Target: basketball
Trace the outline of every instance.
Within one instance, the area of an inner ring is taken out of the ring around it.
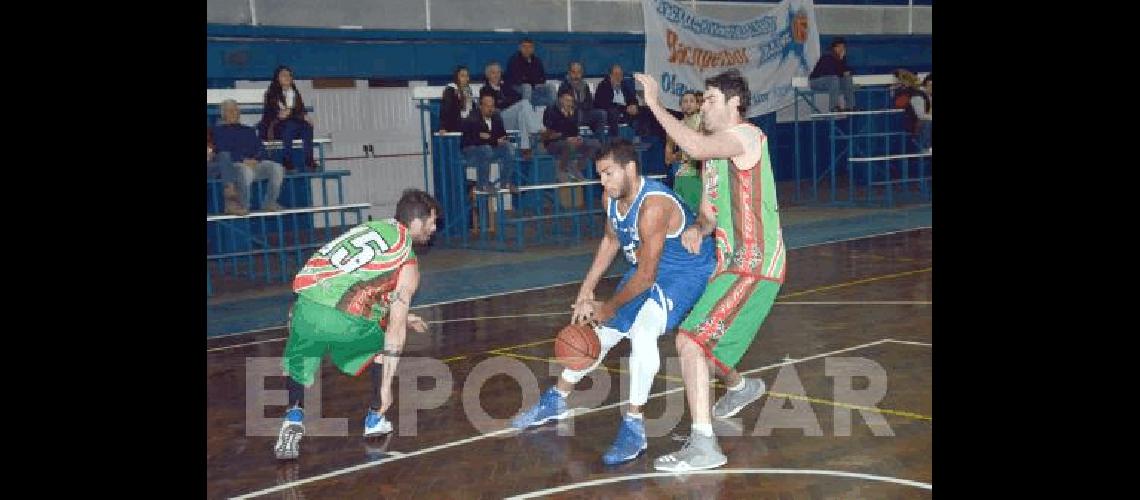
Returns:
[[[590,367],[600,354],[600,341],[593,328],[587,325],[578,325],[570,324],[563,328],[556,337],[554,350],[556,359],[559,363],[572,370],[581,370]]]

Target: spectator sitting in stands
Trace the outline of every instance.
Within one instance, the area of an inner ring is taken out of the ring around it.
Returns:
[[[830,43],[830,52],[822,55],[809,76],[809,83],[812,90],[828,92],[830,109],[834,112],[855,111],[855,101],[853,79],[853,71],[846,63],[846,48],[845,39],[837,38]],[[839,104],[841,91],[843,99],[843,105]]]
[[[516,192],[517,188],[513,182],[515,163],[512,147],[507,138],[502,118],[495,110],[495,102],[493,96],[483,94],[480,98],[478,112],[474,113],[463,122],[462,150],[467,162],[476,168],[477,188],[481,191],[492,191],[492,186],[488,179],[490,163],[497,160],[500,168],[498,183],[500,188]]]
[[[500,113],[505,126],[512,130],[518,130],[520,134],[519,145],[523,158],[529,160],[532,154],[531,146],[532,134],[540,133],[543,129],[541,119],[534,107],[527,100],[523,100],[519,94],[509,85],[504,85],[502,81],[502,70],[498,62],[491,62],[485,66],[486,84],[480,89],[480,98],[485,95],[491,95],[494,99],[495,107]]]
[[[665,150],[665,161],[667,165],[679,162],[674,178],[673,191],[695,211],[699,213],[699,204],[702,193],[701,162],[690,158],[688,154],[676,146],[672,138],[667,136]],[[700,111],[701,92],[688,90],[681,97],[682,121],[687,127],[693,130],[702,131],[702,115]]]
[[[544,68],[540,59],[534,54],[535,48],[534,42],[528,38],[524,38],[519,46],[519,50],[509,58],[507,72],[507,83],[517,91],[523,99],[535,106],[549,106],[553,101],[546,83],[546,78]]]
[[[303,99],[294,82],[292,70],[286,66],[278,66],[266,92],[263,107],[263,115],[258,127],[258,131],[264,140],[281,139],[283,147],[275,153],[275,161],[298,171],[310,170],[315,171],[316,167],[313,157],[313,143],[314,127],[311,117],[307,114]],[[295,139],[302,140],[302,149],[299,151],[292,146]]]
[[[470,85],[469,69],[461,64],[454,69],[452,82],[448,83],[443,93],[440,110],[440,132],[462,132],[461,122],[469,117],[471,113],[475,108],[475,103]]]
[[[544,141],[546,150],[551,154],[558,157],[559,181],[564,182],[568,179],[572,181],[579,181],[584,180],[583,175],[586,160],[593,157],[594,153],[601,148],[600,142],[592,138],[583,138],[579,136],[580,113],[575,106],[575,95],[571,92],[564,92],[559,95],[559,107],[549,107],[545,110],[543,119],[546,130]],[[579,156],[574,169],[570,170],[568,165],[570,155],[578,151]]]
[[[569,64],[566,80],[561,83],[557,93],[560,97],[563,93],[570,92],[574,96],[576,108],[579,112],[583,121],[578,124],[590,127],[596,137],[601,137],[603,128],[607,119],[607,112],[602,109],[594,109],[593,96],[588,84],[583,78],[584,71],[581,63],[576,61]]]
[[[911,100],[912,109],[916,114],[920,121],[920,134],[922,143],[925,147],[926,153],[932,153],[932,73],[928,73],[922,83],[922,95],[918,96],[918,102],[913,96]],[[925,102],[920,101],[922,97],[925,97]],[[925,106],[924,111],[921,106]]]
[[[624,79],[623,70],[619,64],[613,64],[610,69],[608,78],[604,79],[598,84],[594,98],[594,108],[606,110],[610,137],[618,137],[619,122],[626,121],[636,132],[639,128],[633,121],[640,116],[637,96],[633,81]]]
[[[234,165],[228,152],[217,152],[213,137],[213,130],[207,127],[207,179],[221,177],[223,184],[224,212],[229,215],[245,215],[249,213],[238,204],[238,193],[236,185],[241,167]]]
[[[932,142],[932,100],[931,96],[932,84],[931,74],[927,75],[920,86],[917,76],[904,69],[898,69],[893,72],[897,83],[891,86],[896,108],[904,108],[903,121],[903,126],[905,130],[914,136],[920,149],[925,152],[931,152]]]
[[[282,209],[277,202],[283,180],[284,172],[282,165],[268,160],[264,146],[253,127],[243,125],[239,122],[240,112],[238,105],[232,98],[222,102],[222,123],[214,128],[214,139],[218,155],[227,154],[238,171],[236,175],[238,182],[238,200],[241,210],[248,214],[251,186],[255,180],[269,179],[269,186],[261,206],[263,211],[277,211]]]

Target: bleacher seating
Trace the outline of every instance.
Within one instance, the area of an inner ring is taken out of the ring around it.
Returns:
[[[266,283],[288,282],[313,250],[352,226],[363,222],[363,211],[370,207],[370,203],[349,203],[345,201],[343,179],[351,174],[345,170],[325,170],[324,165],[324,145],[332,143],[329,138],[315,138],[314,143],[320,153],[319,171],[313,172],[294,172],[284,176],[279,201],[285,209],[273,212],[258,211],[257,203],[267,183],[263,181],[255,182],[251,188],[252,213],[242,216],[222,214],[224,182],[220,179],[207,179],[207,296],[213,295],[215,279],[227,277],[254,280],[264,279]],[[246,108],[242,111],[259,114],[263,90],[249,89],[207,89],[207,113],[216,115],[218,104],[230,97]],[[266,148],[282,148],[281,141],[265,141]],[[295,141],[294,147],[300,147],[300,141]]]

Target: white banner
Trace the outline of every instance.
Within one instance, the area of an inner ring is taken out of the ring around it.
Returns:
[[[662,88],[661,103],[671,109],[680,110],[680,96],[688,89],[703,91],[705,79],[733,68],[738,69],[747,80],[752,96],[747,118],[775,111],[793,103],[792,77],[808,75],[820,56],[819,37],[812,0],[785,0],[761,16],[738,23],[732,23],[695,14],[679,2],[671,0],[642,0],[646,37],[645,72],[659,79]]]

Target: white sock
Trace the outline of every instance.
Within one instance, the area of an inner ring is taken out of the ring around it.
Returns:
[[[627,412],[627,416],[631,418],[639,419],[643,419],[643,415],[641,413],[637,413]]]
[[[569,394],[569,391],[564,392],[556,386],[555,385],[554,389],[563,399],[567,398]]]
[[[694,432],[698,432],[704,436],[713,436],[713,432],[711,424],[707,423],[706,424],[702,424],[692,423],[692,429]]]
[[[737,385],[733,387],[729,387],[728,389],[734,391],[738,391],[743,389],[745,385],[745,381],[744,377],[740,377],[740,381]]]

